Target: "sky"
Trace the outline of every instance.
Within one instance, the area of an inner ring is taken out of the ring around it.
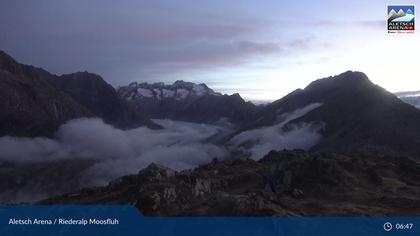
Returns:
[[[299,1],[257,0],[164,0],[142,1],[80,0],[64,1],[44,0],[34,1],[12,0],[0,0],[0,48],[20,62],[41,67],[55,74],[72,73],[78,71],[87,71],[97,73],[115,87],[125,85],[131,82],[162,82],[171,83],[177,80],[205,83],[216,91],[229,94],[239,93],[248,100],[272,100],[277,99],[298,88],[303,88],[313,80],[338,74],[348,70],[364,71],[372,81],[392,92],[420,89],[420,31],[413,34],[388,34],[386,29],[387,1],[374,0],[332,1],[303,0]],[[396,0],[394,5],[411,3]]]

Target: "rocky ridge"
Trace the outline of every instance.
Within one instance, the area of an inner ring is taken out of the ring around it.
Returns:
[[[301,150],[287,151],[272,152],[259,161],[248,159],[241,159],[213,162],[195,169],[178,172],[153,163],[135,175],[121,177],[111,182],[105,187],[90,188],[42,201],[42,204],[133,204],[144,214],[150,216],[196,216],[200,215],[229,216],[249,216],[298,215],[307,216],[398,215],[418,215],[420,211],[420,163],[407,157],[387,156],[379,156],[369,153],[356,153],[351,156],[332,153],[309,153]]]

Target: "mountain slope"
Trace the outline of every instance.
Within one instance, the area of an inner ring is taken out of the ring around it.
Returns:
[[[52,75],[44,70],[30,66],[23,65],[18,63],[11,57],[2,51],[0,51],[0,94],[2,94],[2,99],[0,99],[0,136],[6,135],[17,136],[50,136],[60,125],[68,120],[83,117],[94,116],[90,111],[76,102],[68,96],[52,87],[44,78]]]
[[[242,127],[242,131],[276,124],[281,115],[318,102],[322,105],[302,116],[289,122],[283,129],[291,129],[295,126],[304,123],[323,124],[324,128],[320,131],[323,137],[313,149],[320,150],[329,150],[352,151],[358,148],[370,148],[379,150],[416,155],[420,154],[420,111],[403,102],[394,95],[374,84],[363,73],[348,71],[337,76],[321,79],[313,82],[303,90],[296,90],[283,98],[268,105],[260,112],[255,120]]]
[[[131,83],[130,85],[118,88],[118,93],[137,108],[137,110],[150,116],[150,117],[159,119],[166,118],[193,122],[208,123],[214,123],[226,117],[231,123],[241,123],[253,116],[259,108],[249,102],[244,101],[239,94],[227,95],[223,95],[215,92],[209,88],[204,84],[195,84],[190,82],[176,81],[173,85],[167,85],[160,83],[149,84],[147,83]]]
[[[150,120],[146,118],[127,103],[124,99],[120,98],[115,89],[107,83],[98,75],[86,72],[78,72],[71,74],[67,74],[56,77],[50,77],[48,80],[53,86],[67,94],[75,100],[86,107],[97,116],[102,118],[107,123],[113,125],[118,128],[125,129],[134,128],[145,125],[151,128],[157,128],[161,127]]]

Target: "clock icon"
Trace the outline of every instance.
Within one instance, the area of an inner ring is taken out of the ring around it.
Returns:
[[[392,225],[390,222],[386,222],[383,226],[383,227],[385,231],[389,231],[392,230],[393,226]]]

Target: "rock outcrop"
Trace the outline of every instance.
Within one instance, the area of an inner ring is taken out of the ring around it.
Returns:
[[[192,170],[176,172],[165,167],[153,164],[141,171],[136,175],[126,176],[113,181],[105,187],[87,189],[42,201],[43,204],[133,204],[145,215],[183,216],[202,215],[233,216],[292,215],[317,216],[328,215],[340,216],[363,215],[420,215],[420,162],[406,157],[382,156],[366,153],[356,153],[351,156],[328,153],[310,153],[298,150],[290,151],[271,152],[261,160],[241,159],[222,161],[215,160],[211,163]]]

